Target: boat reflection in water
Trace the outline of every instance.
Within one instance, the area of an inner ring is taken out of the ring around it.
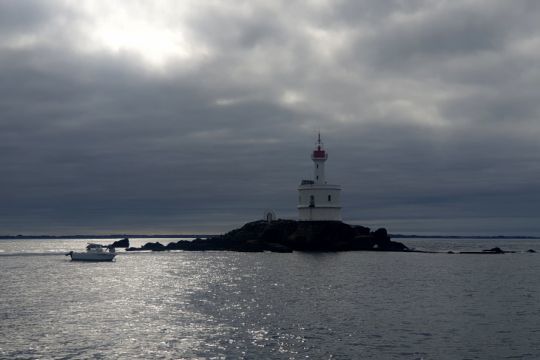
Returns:
[[[110,247],[106,245],[97,244],[93,243],[89,243],[86,248],[86,252],[77,252],[71,251],[65,255],[70,256],[72,261],[113,261],[116,255],[114,247]]]

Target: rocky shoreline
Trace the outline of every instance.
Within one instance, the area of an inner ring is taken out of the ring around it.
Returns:
[[[181,240],[164,245],[158,242],[150,242],[138,248],[132,247],[126,251],[141,251],[145,250],[158,251],[176,250],[193,251],[206,251],[213,250],[247,252],[261,252],[265,251],[276,252],[308,251],[317,252],[344,251],[411,251],[408,247],[399,242],[392,241],[388,235],[386,229],[382,228],[372,232],[368,227],[351,225],[338,221],[309,221],[281,220],[269,222],[261,220],[248,223],[241,227],[225,234],[204,239],[198,238],[192,241]]]

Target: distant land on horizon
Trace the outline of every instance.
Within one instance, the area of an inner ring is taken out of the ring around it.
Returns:
[[[18,235],[0,235],[0,239],[70,239],[111,239],[134,238],[198,238],[205,238],[213,236],[216,236],[216,234],[166,234],[162,235],[156,234],[149,235],[139,234],[120,234],[98,235],[87,234],[69,235],[24,235],[20,234]]]
[[[144,239],[163,238],[206,238],[216,236],[219,234],[165,234],[161,235],[157,234],[148,235],[140,234],[120,234],[98,235],[87,234],[85,235],[77,234],[79,235],[24,235],[20,234],[18,235],[0,235],[0,240],[21,239],[105,239],[140,238]],[[540,236],[536,236],[518,235],[514,236],[502,235],[428,235],[403,234],[389,234],[390,238],[421,239],[540,239]]]
[[[416,238],[421,239],[430,239],[428,238],[437,239],[540,239],[540,236],[516,235],[454,235],[425,235],[403,234],[390,234],[389,236],[392,238],[407,238],[412,239]]]

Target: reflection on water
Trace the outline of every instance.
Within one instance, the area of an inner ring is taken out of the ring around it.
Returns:
[[[540,286],[538,280],[540,265],[538,254],[509,254],[493,256],[463,256],[440,254],[370,253],[363,252],[320,254],[291,254],[212,252],[122,253],[115,263],[76,263],[63,256],[0,256],[1,277],[0,314],[0,358],[7,358],[183,358],[197,357],[292,358],[494,358],[517,357],[535,359],[540,357]]]

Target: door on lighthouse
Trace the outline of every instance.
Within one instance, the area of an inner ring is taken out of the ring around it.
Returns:
[[[313,195],[311,195],[310,198],[310,204],[309,206],[311,207],[315,207],[315,199]]]

